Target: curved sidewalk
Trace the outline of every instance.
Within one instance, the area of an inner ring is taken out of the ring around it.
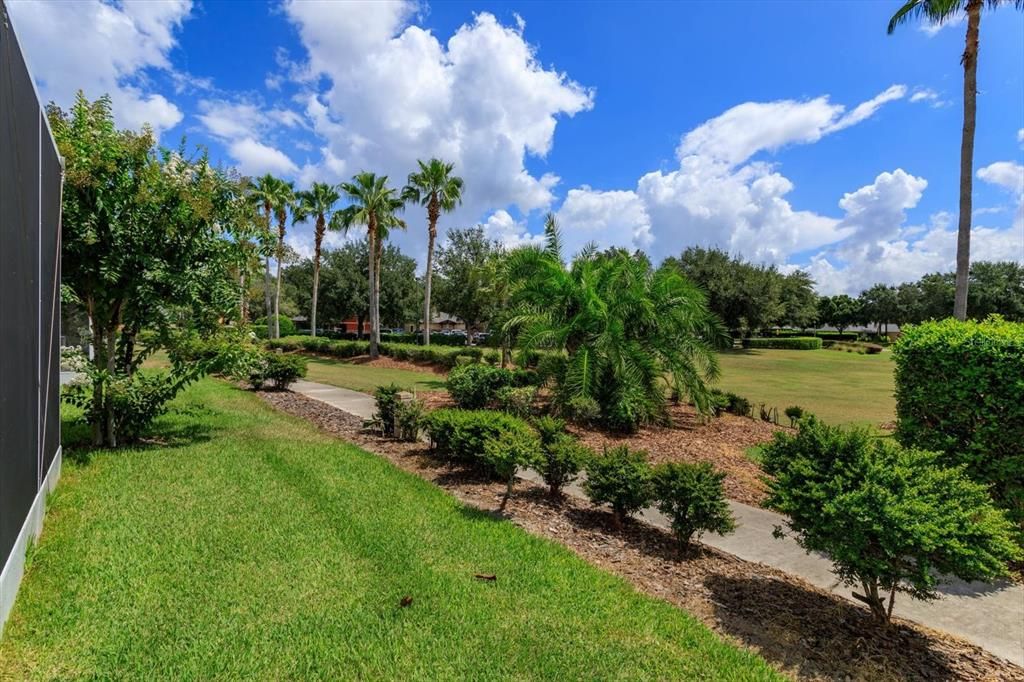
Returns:
[[[1024,665],[1024,586],[1004,581],[993,585],[956,581],[941,586],[942,598],[933,602],[920,602],[902,594],[897,600],[894,611],[896,615],[961,637],[1019,665]],[[807,554],[792,538],[774,538],[772,529],[785,523],[785,517],[770,511],[730,501],[737,524],[736,532],[726,536],[705,535],[701,542],[746,560],[764,564],[799,577],[814,585],[853,601],[850,588],[842,585],[831,570],[831,562],[818,554]],[[292,390],[362,418],[371,418],[375,408],[373,398],[363,393],[308,381],[298,381]],[[653,507],[640,513],[643,519],[655,526],[669,528],[668,520]],[[541,478],[536,472],[528,470],[519,474],[522,479],[540,482]],[[585,497],[577,484],[566,489],[570,494]]]

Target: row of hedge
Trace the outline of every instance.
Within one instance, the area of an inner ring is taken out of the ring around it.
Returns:
[[[818,337],[770,337],[756,338],[744,338],[742,344],[744,348],[755,349],[778,349],[801,350],[817,350],[822,348],[822,339]]]
[[[508,414],[489,410],[440,409],[430,413],[424,421],[435,453],[450,460],[476,466],[507,482],[507,491],[502,503],[504,507],[511,492],[517,470],[528,467],[539,471],[553,495],[558,495],[563,487],[577,478],[582,470],[588,475],[582,487],[593,504],[611,506],[617,524],[653,503],[667,516],[680,543],[686,545],[706,531],[724,534],[733,531],[735,523],[724,495],[723,481],[726,475],[714,469],[710,463],[668,462],[652,468],[645,452],[620,446],[598,454],[583,445],[567,432],[565,421],[551,417],[540,417],[532,423]]]
[[[463,362],[476,362],[482,360],[495,363],[500,360],[500,354],[497,350],[463,346],[455,347],[440,347],[398,343],[380,343],[379,348],[381,354],[399,360],[437,364],[449,369]],[[369,341],[334,340],[323,337],[290,336],[268,341],[270,347],[293,351],[302,351],[342,358],[349,358],[364,355],[369,352]]]

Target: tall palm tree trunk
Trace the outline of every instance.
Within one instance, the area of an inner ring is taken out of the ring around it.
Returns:
[[[265,283],[264,290],[265,308],[264,312],[268,324],[267,335],[271,335],[270,323],[271,307],[271,295],[270,291],[271,275],[269,254],[265,256]],[[266,224],[267,232],[269,233],[271,222],[271,209],[268,203],[264,207],[266,218]]]
[[[315,244],[312,299],[311,312],[311,336],[316,338],[317,322],[318,286],[321,255],[321,247],[326,225],[324,216],[320,214],[317,219],[315,235]]]
[[[369,310],[370,326],[369,353],[371,359],[379,358],[378,340],[375,332],[377,325],[376,315],[377,311],[376,302],[377,295],[376,280],[376,260],[375,256],[376,246],[376,220],[371,215],[368,233],[368,259]]]
[[[964,105],[960,171],[959,220],[957,242],[954,318],[966,320],[970,261],[970,244],[972,215],[973,159],[976,119],[977,71],[980,19],[983,0],[968,0],[967,9],[968,22],[965,49],[962,59],[964,70]]]
[[[432,270],[434,248],[436,237],[436,225],[439,214],[439,207],[435,197],[428,207],[428,248],[425,278],[425,286],[423,326],[423,345],[429,346],[430,342],[431,304]]]
[[[284,221],[279,221],[279,235],[277,251],[276,278],[276,290],[274,304],[274,338],[280,338],[279,311],[281,284],[281,273],[284,248],[284,236],[285,232]]]
[[[376,308],[376,325],[374,333],[378,347],[380,343],[381,326],[380,309],[380,287],[382,251],[382,240],[378,237],[376,241],[375,270],[375,275],[374,286],[376,290],[375,306]]]

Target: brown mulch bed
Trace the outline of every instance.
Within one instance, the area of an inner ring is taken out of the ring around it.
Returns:
[[[728,498],[758,507],[766,495],[766,488],[761,478],[764,474],[760,467],[745,455],[746,448],[770,441],[776,431],[789,430],[789,427],[729,414],[705,421],[701,421],[691,405],[670,406],[671,426],[644,426],[638,433],[625,435],[591,429],[569,427],[581,441],[599,451],[606,447],[622,445],[645,450],[653,463],[668,461],[711,462],[727,475],[723,484]]]
[[[381,355],[376,359],[371,359],[368,354],[343,359],[333,356],[302,351],[302,354],[344,364],[352,364],[391,369],[396,369],[419,372],[429,372],[443,376],[447,374],[447,370],[441,366],[427,362],[417,362],[397,360],[388,356]]]
[[[639,522],[629,522],[620,531],[611,527],[609,514],[575,498],[552,501],[543,488],[521,481],[503,516],[533,534],[559,542],[589,562],[625,578],[643,592],[679,606],[728,639],[757,652],[784,673],[801,680],[1024,680],[1024,670],[964,641],[900,619],[886,630],[873,625],[867,610],[773,568],[743,560],[706,546],[683,556],[669,533]],[[360,419],[315,400],[290,392],[265,392],[262,397],[279,410],[309,420],[323,430],[388,459],[398,467],[434,483],[467,504],[489,511],[497,510],[505,485],[485,480],[472,471],[437,461],[424,444],[390,441],[362,430]]]

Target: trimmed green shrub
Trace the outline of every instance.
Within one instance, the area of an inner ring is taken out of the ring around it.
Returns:
[[[769,337],[765,338],[746,338],[741,341],[744,348],[755,349],[778,349],[801,350],[817,350],[822,348],[822,339],[818,337],[780,337],[774,338]]]
[[[487,441],[510,438],[514,434],[534,435],[530,425],[521,419],[499,412],[484,410],[439,409],[427,415],[424,425],[434,449],[440,456],[464,463],[474,463],[478,462]]]
[[[786,408],[784,412],[785,416],[789,418],[791,426],[795,426],[797,422],[804,416],[804,412],[803,408],[797,405],[793,405]]]
[[[1018,525],[1024,540],[1024,361],[1024,323],[1012,323],[993,316],[984,322],[947,320],[908,326],[894,345],[897,410],[897,439],[905,445],[944,452],[944,462],[951,465],[962,464],[972,479],[989,487],[994,499]]]
[[[652,471],[645,452],[640,450],[631,450],[626,446],[617,446],[591,458],[586,467],[587,479],[583,484],[583,488],[589,499],[596,505],[607,504],[612,507],[615,525],[621,527],[622,522],[629,516],[642,509],[650,503],[652,498]]]
[[[418,440],[422,431],[426,413],[425,403],[418,398],[406,401],[400,401],[396,407],[394,414],[394,421],[395,435],[399,440],[407,442],[414,442]]]
[[[396,415],[402,402],[401,395],[402,388],[393,383],[386,386],[378,386],[374,394],[376,411],[370,421],[371,425],[377,428],[384,437],[394,437],[396,433]]]
[[[858,585],[864,592],[852,595],[867,605],[878,622],[889,622],[896,591],[903,591],[920,600],[937,598],[935,587],[941,576],[956,576],[965,580],[990,580],[1006,573],[1006,563],[1021,555],[1012,538],[1013,527],[1002,511],[995,508],[985,488],[965,477],[963,469],[942,466],[939,453],[902,446],[890,439],[874,437],[865,429],[844,430],[825,425],[812,416],[801,420],[798,434],[776,433],[773,441],[762,449],[763,468],[771,477],[766,505],[788,516],[790,528],[805,550],[826,553],[832,560],[835,572],[846,585]],[[888,607],[881,591],[888,591]]]
[[[560,433],[545,441],[542,434],[542,443],[541,458],[536,467],[549,487],[549,492],[552,497],[560,497],[565,486],[577,479],[579,472],[585,468],[594,455],[593,451],[570,435],[565,433]]]
[[[530,417],[534,411],[534,403],[537,391],[537,387],[531,386],[516,387],[506,386],[497,391],[495,401],[498,409],[521,418]]]
[[[674,532],[682,546],[687,547],[695,535],[699,538],[706,530],[721,535],[731,533],[735,528],[735,523],[725,496],[722,483],[726,474],[717,470],[709,463],[666,462],[654,468],[653,479],[653,493],[659,510],[669,518]]]
[[[500,389],[512,386],[514,377],[511,370],[483,364],[458,365],[449,374],[446,384],[449,394],[458,407],[465,409],[479,409],[491,405],[495,400]]]
[[[298,379],[306,376],[307,370],[306,359],[299,355],[271,352],[266,354],[263,375],[264,381],[270,381],[277,390],[286,390]]]
[[[295,335],[297,330],[296,326],[292,320],[283,315],[278,315],[280,334],[282,338],[288,336]],[[254,327],[262,327],[272,331],[273,329],[273,316],[258,318],[253,322]]]
[[[486,439],[480,461],[492,473],[507,484],[506,491],[498,510],[503,511],[512,493],[516,474],[519,468],[534,467],[541,459],[540,441],[533,432],[512,431],[500,438]]]

